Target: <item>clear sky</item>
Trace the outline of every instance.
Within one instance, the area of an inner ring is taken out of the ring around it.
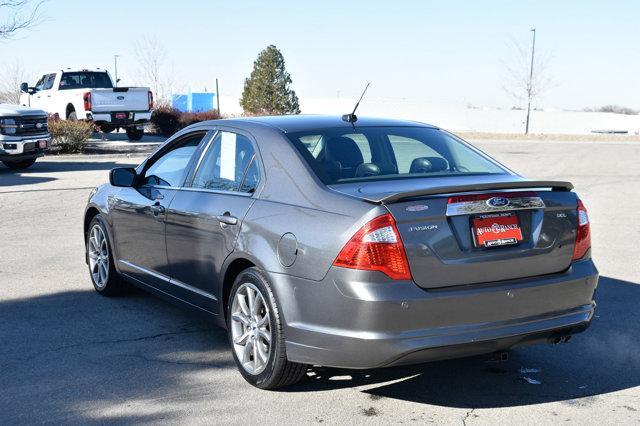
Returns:
[[[16,39],[0,43],[0,60],[7,61],[18,59],[31,76],[68,66],[113,68],[113,54],[120,54],[119,72],[124,84],[133,82],[136,72],[133,42],[142,37],[155,37],[166,45],[177,82],[212,89],[214,78],[220,77],[222,94],[238,96],[258,51],[273,43],[283,52],[295,89],[300,97],[355,97],[367,81],[373,82],[368,97],[509,107],[515,103],[502,89],[506,64],[514,57],[509,43],[515,39],[530,48],[530,28],[537,28],[536,51],[548,59],[547,70],[554,83],[539,102],[539,106],[549,108],[583,108],[613,103],[640,109],[640,1],[514,1],[320,1],[206,1],[114,0],[110,1],[48,0],[43,9],[45,20],[37,28],[23,33]]]

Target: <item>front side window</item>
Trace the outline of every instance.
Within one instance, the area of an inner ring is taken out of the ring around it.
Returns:
[[[321,180],[326,184],[355,181],[371,181],[404,178],[418,178],[444,176],[496,174],[508,174],[508,171],[452,135],[436,128],[422,127],[358,127],[354,129],[336,128],[320,131],[290,133],[286,134]]]
[[[53,86],[56,74],[50,74],[46,76],[45,76],[42,90],[50,90]]]
[[[204,156],[196,172],[191,187],[212,190],[235,191],[250,193],[254,192],[259,180],[259,173],[254,150],[250,140],[246,137],[236,133],[221,131],[215,137]]]
[[[144,174],[143,184],[147,185],[158,186],[179,187],[182,185],[187,173],[187,168],[192,157],[203,138],[206,133],[200,132],[187,136],[179,142],[169,151],[165,153],[151,164]]]
[[[84,71],[82,72],[66,72],[62,74],[59,86],[59,90],[66,90],[91,88],[113,88],[111,80],[106,72],[96,72]]]
[[[43,90],[44,83],[46,78],[47,78],[47,75],[43,75],[36,83],[34,87],[37,91]]]

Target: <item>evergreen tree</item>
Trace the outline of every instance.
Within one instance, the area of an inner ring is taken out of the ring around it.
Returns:
[[[298,97],[290,87],[292,81],[290,75],[286,70],[284,58],[281,52],[274,45],[270,45],[260,53],[254,64],[250,77],[245,80],[244,88],[240,103],[245,112],[251,114],[264,114],[275,115],[300,113]]]

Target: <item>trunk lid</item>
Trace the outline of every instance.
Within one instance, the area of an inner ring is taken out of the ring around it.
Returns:
[[[394,217],[403,242],[414,281],[422,288],[440,288],[508,280],[561,272],[570,266],[576,234],[577,220],[577,197],[571,190],[571,185],[565,182],[531,181],[511,175],[431,179],[334,185],[332,189],[373,202],[384,203]],[[487,248],[479,243],[475,227],[483,223],[490,226],[496,216],[510,216],[509,220],[518,224],[522,240],[514,244]],[[495,207],[486,202],[491,198],[498,199]],[[474,217],[483,219],[474,222]]]

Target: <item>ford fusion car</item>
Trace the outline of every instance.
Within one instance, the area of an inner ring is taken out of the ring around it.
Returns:
[[[408,364],[501,351],[520,345],[544,342],[563,342],[589,326],[594,312],[598,273],[590,256],[590,227],[586,208],[568,182],[527,180],[453,135],[437,127],[414,122],[350,117],[285,116],[222,120],[199,123],[180,131],[137,167],[112,169],[109,182],[93,191],[85,212],[86,258],[94,288],[106,297],[118,294],[130,283],[210,316],[228,330],[230,348],[242,376],[252,385],[267,389],[293,384],[304,376],[309,365],[363,369]]]

